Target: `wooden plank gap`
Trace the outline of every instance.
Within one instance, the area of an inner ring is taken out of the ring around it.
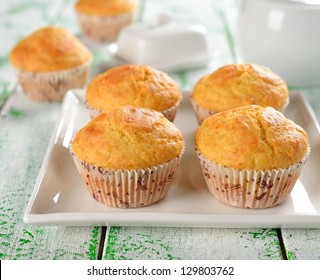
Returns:
[[[279,241],[279,245],[281,250],[282,255],[284,260],[288,260],[288,258],[286,252],[284,241],[282,235],[281,229],[279,228],[276,229],[276,230]]]
[[[213,1],[213,4],[217,4],[216,8],[221,20],[222,21],[224,34],[229,48],[230,54],[232,58],[233,63],[237,63],[239,60],[237,56],[237,53],[235,49],[235,40],[234,35],[231,29],[230,23],[228,17],[227,9],[225,1],[218,1],[217,3]]]
[[[106,233],[108,229],[106,226],[102,226],[104,227],[101,227],[101,235],[99,245],[98,254],[97,258],[98,260],[102,260],[103,253],[104,251],[104,247],[106,246],[104,246],[106,238]]]
[[[7,105],[11,96],[15,93],[18,87],[18,83],[13,83],[9,84],[2,90],[6,93],[0,92],[0,117],[6,114]]]
[[[58,3],[57,8],[57,12],[53,14],[51,18],[49,19],[48,24],[49,25],[53,25],[53,26],[57,25],[60,21],[60,20],[65,12],[65,10],[69,7],[67,6],[73,4],[73,1],[69,0],[62,0]]]
[[[143,18],[146,2],[146,0],[140,0],[138,7],[138,10],[136,16],[136,22],[140,23],[143,22]]]

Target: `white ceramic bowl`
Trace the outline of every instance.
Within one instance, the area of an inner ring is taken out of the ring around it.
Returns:
[[[320,0],[243,0],[239,16],[238,35],[238,40],[243,59],[247,62],[257,63],[268,67],[281,76],[287,82],[289,86],[309,86],[320,85]]]
[[[117,44],[116,56],[121,59],[127,62],[148,65],[163,70],[194,67],[200,65],[208,63],[212,57],[213,52],[209,50],[208,44],[206,36],[207,30],[201,25],[190,24],[179,21],[167,16],[160,16],[158,21],[152,24],[144,23],[130,25],[121,31],[117,39]]]

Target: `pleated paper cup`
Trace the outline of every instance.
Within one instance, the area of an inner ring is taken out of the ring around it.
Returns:
[[[160,111],[169,121],[173,122],[175,118],[178,108],[180,104],[181,100],[175,105],[173,106],[172,107],[162,111]]]
[[[169,121],[173,122],[175,118],[178,108],[180,104],[180,100],[178,103],[170,108],[166,109],[167,110],[160,111]],[[89,114],[91,118],[92,119],[99,115],[100,114],[104,112],[103,110],[99,109],[96,108],[92,106],[86,102],[86,106],[88,110]]]
[[[192,97],[190,97],[191,102],[196,118],[199,125],[201,125],[204,120],[205,119],[210,116],[216,113],[215,111],[207,109],[202,107],[198,104],[196,103]]]
[[[231,168],[227,168],[221,165],[206,159],[198,150],[197,153],[206,183],[211,194],[218,200],[229,205],[241,208],[268,208],[273,207],[281,203],[287,199],[293,188],[310,153],[310,147],[302,160],[284,169],[275,169],[263,171],[261,170],[242,170]]]
[[[91,61],[80,66],[70,69],[58,71],[46,72],[32,72],[19,69],[16,69],[16,75],[20,85],[25,95],[31,99],[35,101],[47,101],[51,102],[56,101],[58,102],[61,101],[68,90],[74,88],[80,88],[84,87],[90,73],[90,69]]]
[[[118,34],[122,28],[134,22],[135,16],[134,12],[121,15],[113,16],[97,16],[81,14],[78,11],[77,16],[79,24],[83,32],[87,37],[97,41],[108,41],[115,40]]]
[[[88,191],[94,199],[103,204],[111,207],[120,208],[137,208],[147,206],[155,203],[163,198],[171,187],[176,175],[177,171],[183,152],[177,157],[168,162],[147,168],[134,170],[116,170],[98,167],[81,160],[76,156],[70,145],[70,151],[80,175]]]

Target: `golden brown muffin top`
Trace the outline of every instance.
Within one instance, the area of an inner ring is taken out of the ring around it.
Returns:
[[[107,111],[115,107],[129,105],[150,108],[158,111],[162,111],[170,108],[178,104],[182,97],[182,95],[178,87],[172,78],[170,78],[167,74],[144,65],[133,64],[131,65],[123,65],[113,68],[98,76],[89,83],[86,94],[86,100],[87,104],[95,108],[103,111]]]
[[[72,148],[74,152],[79,159],[100,167],[111,169],[121,169],[123,170],[145,168],[155,166],[159,164],[165,163],[179,156],[183,149],[184,143],[182,135],[180,131],[173,123],[169,121],[160,113],[150,109],[127,106],[122,106],[108,112],[100,115],[92,120],[77,133],[72,143]]]
[[[90,52],[81,42],[78,38],[69,32],[61,28],[49,26],[39,29],[23,39],[11,50],[10,57],[11,63],[17,68],[33,72],[46,72],[70,69],[91,61],[92,57]]]
[[[212,73],[201,78],[196,84],[192,93],[192,99],[202,107],[217,112],[245,105],[254,104],[266,107],[266,106],[270,106],[276,109],[280,109],[286,105],[289,99],[287,86],[283,79],[266,67],[253,64],[231,64],[220,67]]]
[[[230,168],[254,170],[268,170],[272,169],[285,168],[300,161],[305,155],[308,149],[308,137],[305,131],[299,126],[271,107],[263,107],[256,105],[247,105],[221,112],[207,118],[198,129],[196,135],[196,146],[200,153],[208,159],[219,164]]]
[[[135,0],[79,0],[76,4],[75,8],[78,12],[86,15],[105,16],[114,16],[132,12],[135,10],[137,5]]]

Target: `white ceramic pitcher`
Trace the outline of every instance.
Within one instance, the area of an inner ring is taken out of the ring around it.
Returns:
[[[239,21],[237,37],[242,57],[245,62],[250,62],[260,64],[268,67],[285,79],[289,86],[311,86],[320,85],[320,0],[243,0],[239,16]]]

